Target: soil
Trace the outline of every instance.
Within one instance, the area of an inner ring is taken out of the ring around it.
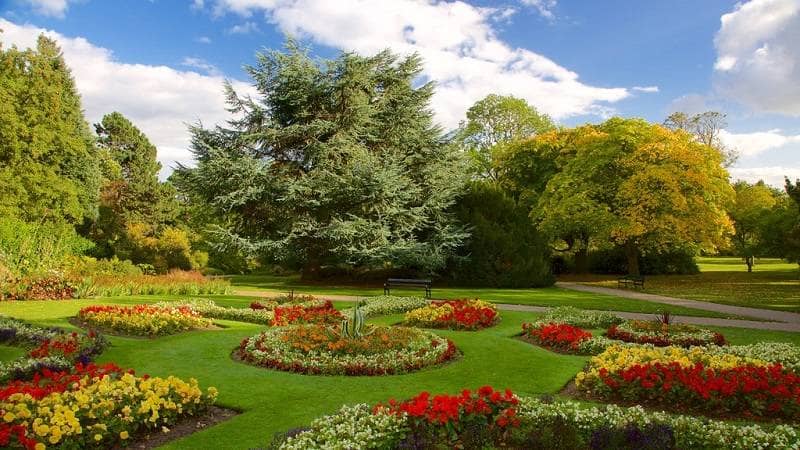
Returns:
[[[133,435],[135,439],[124,448],[140,450],[153,449],[196,432],[201,431],[207,428],[227,420],[239,414],[238,411],[217,406],[211,406],[202,416],[190,416],[183,419],[169,428],[169,432],[153,431],[147,433]],[[123,447],[115,447],[119,449]]]

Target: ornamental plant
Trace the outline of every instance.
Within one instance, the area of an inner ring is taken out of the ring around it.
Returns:
[[[640,344],[651,344],[657,346],[665,346],[674,345],[687,347],[708,345],[712,344],[721,345],[726,345],[724,336],[716,332],[686,324],[666,323],[659,321],[653,321],[631,320],[618,325],[612,325],[606,333],[606,337],[611,339]]]
[[[333,324],[342,320],[344,316],[337,310],[336,310],[330,300],[325,300],[321,305],[308,307],[300,305],[278,306],[273,309],[273,317],[272,326],[284,326],[292,324],[312,323],[323,324]]]
[[[477,330],[491,326],[499,322],[499,316],[495,305],[477,299],[475,300],[452,300],[433,302],[425,306],[406,313],[405,320],[406,325],[428,328],[436,328],[460,330]]]
[[[159,430],[163,427],[172,425],[185,416],[195,416],[201,413],[216,400],[217,390],[211,387],[204,393],[193,379],[187,382],[177,378],[137,377],[132,370],[124,370],[113,364],[98,366],[93,364],[85,365],[79,363],[71,370],[55,372],[44,370],[28,382],[14,382],[0,387],[0,446],[21,447],[40,450],[52,445],[67,448],[109,448],[124,446],[134,438],[136,433],[147,430]]]
[[[121,306],[91,306],[80,309],[77,317],[84,324],[117,333],[138,336],[161,336],[196,329],[207,328],[213,325],[211,320],[205,318],[190,308],[183,306],[177,306],[173,307],[148,305],[143,304],[129,307]]]
[[[563,306],[550,309],[536,322],[547,323],[565,324],[586,329],[599,328],[607,328],[613,325],[622,323],[625,320],[609,312],[584,310],[569,306]]]
[[[409,372],[448,361],[456,356],[457,351],[452,341],[420,329],[404,327],[375,327],[369,333],[357,338],[346,337],[324,325],[318,324],[307,324],[271,329],[243,340],[236,352],[237,357],[248,363],[274,369],[309,374],[332,375],[385,375]]]
[[[523,337],[543,347],[556,351],[568,353],[581,353],[580,344],[584,341],[588,340],[592,338],[592,334],[580,328],[562,323],[545,323],[538,322],[533,324],[522,324],[523,333]]]
[[[576,386],[587,394],[609,400],[635,401],[670,408],[677,406],[705,413],[726,414],[748,417],[783,418],[794,420],[800,418],[800,376],[779,364],[727,354],[720,355],[705,353],[702,347],[692,347],[689,351],[676,347],[656,348],[612,347],[591,360],[588,368],[576,376]]]

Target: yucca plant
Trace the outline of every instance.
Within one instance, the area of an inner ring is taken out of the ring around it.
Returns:
[[[364,315],[360,308],[362,304],[358,303],[352,310],[352,317],[343,319],[341,323],[341,336],[345,338],[354,339],[360,338],[367,335],[372,332],[365,332],[365,320]]]

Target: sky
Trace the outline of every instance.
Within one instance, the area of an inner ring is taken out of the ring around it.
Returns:
[[[658,2],[626,1],[509,0],[505,1],[333,0],[0,0],[0,43],[5,46],[31,47],[41,32],[58,40],[75,78],[87,118],[93,124],[108,112],[120,111],[144,131],[157,147],[165,177],[177,163],[191,164],[187,124],[213,125],[227,120],[222,85],[227,78],[240,93],[254,93],[243,66],[254,63],[257,51],[280,48],[287,34],[302,40],[320,57],[332,57],[342,50],[371,54],[388,47],[399,54],[419,53],[425,61],[424,79],[438,82],[431,105],[439,122],[448,130],[458,126],[469,106],[490,93],[519,96],[566,126],[600,122],[612,116],[637,117],[660,123],[672,112],[722,111],[728,115],[722,140],[741,154],[730,170],[733,179],[760,180],[782,187],[784,176],[800,179],[800,0],[673,0]]]

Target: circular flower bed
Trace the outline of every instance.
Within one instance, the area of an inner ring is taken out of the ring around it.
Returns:
[[[452,341],[423,330],[405,327],[376,327],[358,338],[344,337],[337,329],[316,324],[271,329],[249,338],[244,339],[235,354],[244,361],[264,367],[307,374],[348,375],[383,375],[405,373],[448,361],[456,355],[456,349]]]
[[[405,324],[418,327],[460,330],[476,330],[486,328],[495,324],[499,321],[499,316],[495,305],[479,300],[448,300],[446,301],[433,302],[425,306],[406,313],[405,318]]]
[[[82,323],[115,333],[138,336],[161,336],[196,329],[212,327],[212,321],[202,317],[199,313],[188,307],[184,306],[173,307],[146,305],[137,305],[132,307],[112,306],[91,306],[80,309],[77,317]]]
[[[726,345],[725,339],[721,334],[708,330],[685,324],[668,324],[656,321],[647,321],[631,320],[618,325],[613,325],[608,329],[606,336],[611,339],[640,344],[650,344],[661,347],[673,345],[686,347],[693,346],[703,346],[712,344],[721,345]]]
[[[562,323],[544,323],[538,322],[533,324],[523,324],[523,338],[536,344],[554,351],[569,353],[580,353],[580,344],[584,341],[592,338],[592,334],[580,328]]]

